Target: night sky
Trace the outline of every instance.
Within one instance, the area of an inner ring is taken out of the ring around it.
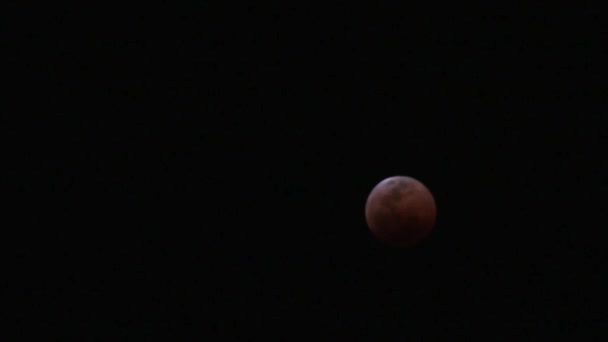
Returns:
[[[21,301],[16,327],[23,333],[46,331],[48,336],[78,336],[80,341],[118,341],[141,335],[149,340],[190,341],[211,333],[209,341],[273,339],[292,341],[308,336],[333,341],[429,341],[479,337],[517,341],[534,334],[595,339],[608,322],[603,297],[606,287],[605,210],[606,170],[605,144],[607,132],[605,59],[591,33],[598,33],[599,21],[590,11],[531,14],[509,7],[405,9],[391,4],[345,5],[284,5],[278,9],[251,5],[220,9],[202,6],[110,10],[107,16],[95,11],[39,9],[27,22],[9,20],[5,28],[12,63],[26,66],[8,73],[13,91],[28,95],[18,112],[41,115],[33,121],[19,114],[9,123],[9,158],[5,188],[18,191],[5,212],[24,208],[15,239],[7,239],[9,262],[19,270],[11,296]],[[393,175],[407,175],[422,181],[435,196],[438,214],[433,235],[410,250],[390,247],[372,238],[363,216],[366,197],[378,182]]]

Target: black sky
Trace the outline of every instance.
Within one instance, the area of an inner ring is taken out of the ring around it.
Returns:
[[[14,294],[24,299],[17,327],[26,332],[33,321],[40,330],[72,326],[71,332],[109,341],[140,334],[186,341],[210,332],[219,338],[279,336],[288,341],[309,333],[320,338],[383,341],[485,336],[515,338],[531,334],[597,336],[607,317],[602,298],[605,286],[604,209],[606,123],[603,49],[594,38],[601,32],[598,18],[585,9],[536,10],[506,7],[405,9],[392,4],[261,7],[237,5],[221,10],[204,5],[86,13],[86,9],[39,11],[30,16],[31,25],[9,20],[5,30],[13,63],[25,66],[8,73],[14,91],[27,96],[7,126],[10,151],[5,186],[20,193],[6,213],[25,207],[15,240],[7,239],[19,273]],[[435,195],[439,215],[433,236],[414,249],[394,249],[372,239],[362,214],[366,197],[376,183],[392,175],[409,175],[422,181]]]

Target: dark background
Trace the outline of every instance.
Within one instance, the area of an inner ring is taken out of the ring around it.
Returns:
[[[605,59],[600,18],[587,8],[527,8],[493,4],[483,8],[405,8],[392,3],[358,5],[346,3],[320,6],[290,4],[275,8],[252,5],[151,6],[135,9],[37,8],[23,18],[8,15],[2,30],[10,61],[6,80],[18,109],[4,119],[6,156],[4,184],[10,202],[4,213],[19,218],[6,229],[7,264],[19,271],[5,281],[5,294],[19,301],[15,327],[23,334],[35,331],[91,337],[87,340],[118,340],[132,336],[186,341],[211,332],[216,340],[278,336],[287,341],[310,335],[330,339],[389,341],[447,339],[476,336],[520,338],[534,334],[596,338],[607,319],[603,296],[606,284],[605,219],[606,159],[601,144],[606,137]],[[439,217],[432,236],[414,249],[396,249],[378,243],[368,232],[363,215],[366,196],[376,183],[392,175],[408,175],[423,181],[435,195]]]

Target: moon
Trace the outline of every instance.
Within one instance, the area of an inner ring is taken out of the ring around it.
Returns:
[[[425,185],[416,179],[406,176],[393,176],[383,180],[374,187],[367,198],[365,209],[366,222],[371,232],[376,239],[386,244],[398,247],[412,247],[417,245],[431,234],[436,220],[436,205],[433,195]]]

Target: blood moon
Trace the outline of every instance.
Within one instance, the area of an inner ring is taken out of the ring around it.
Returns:
[[[436,219],[436,204],[433,196],[427,187],[419,181],[413,178],[405,176],[394,176],[383,180],[373,188],[367,199],[365,209],[365,217],[370,230],[376,239],[393,246],[402,247],[411,247],[417,245],[431,233]]]

